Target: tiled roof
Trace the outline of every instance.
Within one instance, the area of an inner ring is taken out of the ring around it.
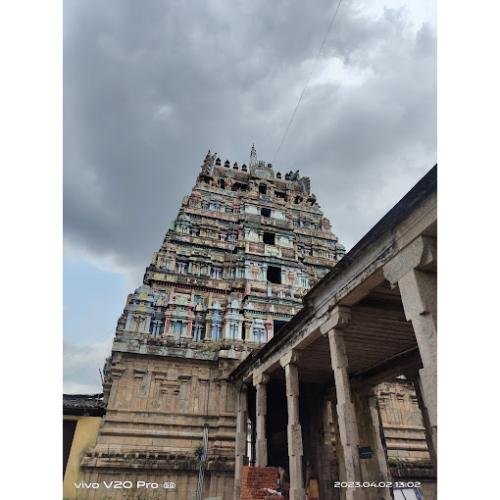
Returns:
[[[79,415],[84,414],[103,415],[105,411],[105,407],[102,393],[90,395],[84,394],[63,394],[63,410],[64,414],[72,414]]]

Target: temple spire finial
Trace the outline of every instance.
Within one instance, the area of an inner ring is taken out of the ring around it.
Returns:
[[[254,144],[252,144],[252,147],[250,155],[250,166],[256,166],[257,164],[257,154],[256,149]]]

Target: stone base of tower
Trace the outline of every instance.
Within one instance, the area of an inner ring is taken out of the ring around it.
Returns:
[[[198,464],[189,457],[183,457],[179,455],[163,456],[156,458],[151,458],[150,454],[138,454],[134,455],[113,453],[109,455],[100,452],[98,457],[90,456],[85,457],[82,464],[83,480],[88,485],[98,485],[98,488],[91,487],[84,490],[78,489],[76,497],[67,500],[85,499],[106,500],[116,499],[153,500],[167,499],[172,500],[196,499],[198,481]],[[215,460],[208,462],[205,471],[201,499],[211,498],[232,499],[234,474],[234,461]]]
[[[240,360],[238,353],[221,351],[205,352],[178,347],[164,355],[114,351],[106,372],[105,394],[106,412],[94,447],[86,451],[81,460],[82,481],[90,486],[83,491],[80,487],[75,498],[82,499],[128,498],[136,500],[171,499],[194,499],[198,483],[199,461],[205,434],[208,440],[204,480],[201,498],[231,499],[233,494],[236,418],[235,408],[236,396],[235,388],[228,380],[228,374]]]

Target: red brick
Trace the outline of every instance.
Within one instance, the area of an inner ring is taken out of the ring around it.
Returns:
[[[278,469],[274,467],[255,467],[243,466],[241,473],[241,477],[240,500],[266,500],[283,499],[284,497],[273,495],[271,495],[262,489],[264,488],[270,488],[275,489],[277,484]]]

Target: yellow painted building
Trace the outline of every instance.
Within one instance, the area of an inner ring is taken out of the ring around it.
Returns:
[[[101,394],[94,395],[63,395],[63,496],[64,500],[74,500],[78,498],[78,490],[74,484],[82,480],[83,476],[80,467],[81,459],[84,453],[91,447],[95,445],[98,432],[105,412]]]

